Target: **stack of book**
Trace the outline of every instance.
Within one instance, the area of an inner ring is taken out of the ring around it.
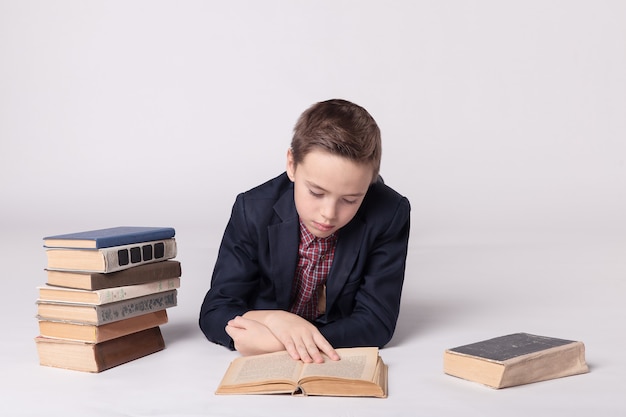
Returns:
[[[180,263],[174,259],[177,253],[174,228],[156,227],[116,227],[111,228],[54,236],[44,238],[44,246],[47,256],[47,284],[38,287],[37,314],[40,333],[35,339],[41,365],[91,372],[99,372],[159,351],[166,347],[159,327],[168,321],[166,309],[175,306],[182,273]]]

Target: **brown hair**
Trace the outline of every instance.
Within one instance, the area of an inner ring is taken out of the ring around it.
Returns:
[[[334,99],[314,104],[302,114],[295,125],[291,148],[295,164],[301,163],[306,155],[314,149],[320,149],[358,163],[370,164],[373,169],[373,183],[378,177],[382,152],[381,134],[378,126],[370,114],[364,108],[345,100]]]

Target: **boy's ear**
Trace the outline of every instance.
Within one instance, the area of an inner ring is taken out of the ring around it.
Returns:
[[[286,171],[289,178],[293,183],[295,180],[295,173],[296,165],[291,148],[290,147],[287,151]]]

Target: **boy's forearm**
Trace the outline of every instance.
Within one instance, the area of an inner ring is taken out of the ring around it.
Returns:
[[[251,310],[242,315],[242,317],[253,320],[263,324],[271,330],[282,323],[286,320],[293,319],[296,315],[287,311],[281,310]]]
[[[270,316],[275,312],[272,310],[249,310],[249,311],[242,315],[242,317],[249,319],[254,320],[267,326],[268,318],[272,317]]]
[[[242,317],[259,323],[264,326],[275,336],[277,341],[284,347],[293,359],[300,360],[304,362],[312,362],[321,363],[325,360],[322,355],[323,353],[333,360],[339,360],[339,357],[331,344],[324,338],[315,325],[303,318],[290,312],[282,310],[254,310],[246,312]]]
[[[285,349],[282,344],[266,326],[259,322],[239,316],[230,321],[225,329],[233,340],[235,349],[245,356],[280,351]]]

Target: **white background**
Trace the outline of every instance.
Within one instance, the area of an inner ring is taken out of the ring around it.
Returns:
[[[622,385],[626,285],[626,1],[278,1],[0,1],[0,244],[5,294],[0,321],[2,328],[0,398],[15,415],[74,413],[78,415],[296,415],[409,415],[525,415],[530,413],[550,415],[623,415],[626,409]],[[208,287],[216,250],[236,194],[282,172],[293,125],[301,112],[315,102],[335,97],[352,100],[368,109],[384,132],[382,174],[388,184],[409,198],[413,206],[409,261],[401,315],[396,336],[381,355],[390,365],[390,397],[386,400],[215,397],[213,392],[233,353],[205,341],[195,323],[201,300]],[[34,344],[36,286],[45,282],[43,236],[121,225],[175,226],[184,276],[178,304],[163,329],[167,350],[95,376],[39,367]],[[441,374],[441,354],[445,348],[517,331],[581,340],[587,345],[591,374],[496,392]]]

